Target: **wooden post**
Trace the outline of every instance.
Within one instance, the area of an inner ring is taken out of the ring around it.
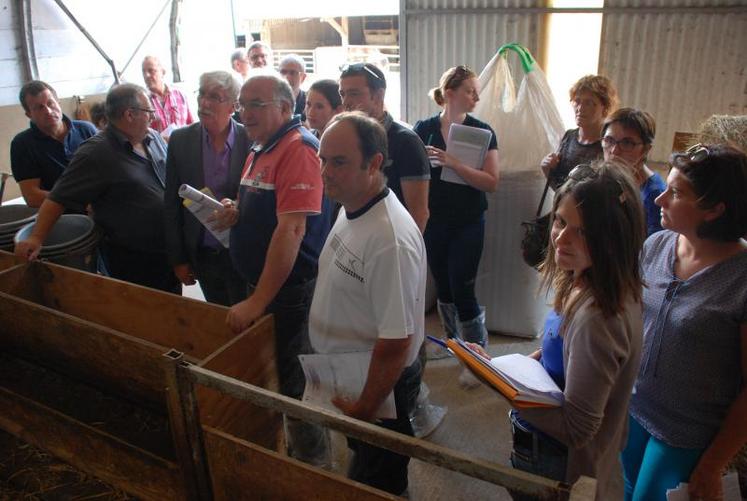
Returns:
[[[212,494],[202,436],[193,383],[189,379],[184,377],[180,367],[183,363],[183,354],[174,349],[163,355],[163,367],[167,384],[166,397],[173,441],[178,462],[180,466],[185,489],[188,499],[192,501],[212,500]]]

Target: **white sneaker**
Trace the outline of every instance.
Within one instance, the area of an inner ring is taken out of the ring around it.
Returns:
[[[458,381],[461,387],[466,390],[470,390],[478,387],[481,383],[474,375],[470,370],[465,367],[460,374],[458,378]]]

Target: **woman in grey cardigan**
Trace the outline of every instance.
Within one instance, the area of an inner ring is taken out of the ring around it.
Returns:
[[[564,370],[564,404],[556,408],[521,409],[520,420],[531,425],[524,428],[514,426],[514,450],[512,462],[516,468],[547,475],[554,470],[559,481],[574,482],[582,475],[597,479],[596,500],[612,499],[610,492],[611,478],[621,475],[617,458],[625,443],[628,403],[640,362],[642,327],[640,299],[642,286],[639,268],[639,255],[645,236],[643,209],[637,189],[626,170],[610,163],[602,163],[592,167],[583,165],[574,169],[554,199],[549,251],[541,268],[545,285],[555,291],[554,309],[561,314],[560,335],[562,339],[562,358]],[[521,445],[525,443],[537,444],[528,450]],[[560,468],[548,468],[548,463],[561,464]]]

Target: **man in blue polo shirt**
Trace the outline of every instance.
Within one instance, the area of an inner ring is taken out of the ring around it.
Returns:
[[[11,143],[11,168],[14,177],[28,206],[39,208],[49,192],[68,164],[74,153],[85,140],[95,135],[97,131],[93,124],[83,121],[71,120],[62,113],[55,90],[48,84],[42,81],[35,80],[25,84],[20,90],[19,99],[26,115],[30,120],[30,127],[16,136]]]

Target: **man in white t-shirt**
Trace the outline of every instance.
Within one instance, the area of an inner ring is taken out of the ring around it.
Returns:
[[[361,420],[373,422],[378,409],[390,393],[394,392],[397,418],[376,421],[379,426],[413,436],[409,417],[416,402],[422,371],[417,355],[423,339],[426,268],[425,248],[421,234],[410,214],[387,187],[382,169],[387,157],[386,131],[379,123],[359,112],[341,114],[334,118],[322,137],[319,151],[325,194],[343,206],[320,255],[318,276],[309,319],[311,344],[316,352],[325,354],[370,351],[372,355],[368,376],[361,395],[355,401],[337,397],[332,402],[347,415]],[[406,490],[408,457],[361,442],[349,440],[349,446],[354,452],[349,474],[352,479],[398,495]]]

